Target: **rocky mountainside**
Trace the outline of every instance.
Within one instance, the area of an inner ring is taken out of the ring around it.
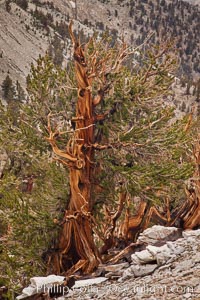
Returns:
[[[196,5],[200,5],[200,1],[198,0],[183,0],[191,4]]]
[[[31,18],[30,14],[22,9],[18,6],[16,4],[12,3],[10,12],[7,12],[1,0],[0,7],[0,82],[5,79],[8,72],[13,81],[19,80],[24,87],[26,78],[30,70],[30,64],[37,59],[39,54],[44,54],[45,50],[47,49],[48,43],[47,37],[43,33],[39,34],[33,27],[31,30],[27,30],[27,26],[25,22],[31,23]]]
[[[8,72],[15,83],[17,79],[24,87],[26,77],[30,69],[30,64],[36,60],[39,54],[44,54],[56,35],[62,43],[62,54],[65,59],[69,57],[69,43],[67,28],[70,19],[74,19],[74,27],[81,35],[84,40],[95,31],[101,32],[107,30],[111,33],[114,39],[123,36],[127,42],[133,45],[139,45],[143,43],[148,34],[154,33],[150,41],[155,43],[163,39],[174,38],[177,47],[180,62],[179,77],[183,74],[190,79],[198,77],[200,72],[200,59],[199,55],[200,49],[200,37],[199,33],[200,13],[198,6],[183,1],[161,0],[138,0],[134,1],[130,0],[57,0],[53,1],[39,0],[25,1],[19,0],[12,1],[0,0],[0,7],[0,84],[5,78]],[[200,1],[189,1],[195,4]]]
[[[47,277],[35,277],[31,279],[31,285],[23,290],[23,294],[17,297],[18,300],[24,299],[25,300],[42,299],[42,293],[45,292],[50,295],[50,298],[46,295],[46,299],[56,298],[60,300],[69,299],[102,299],[111,300],[120,299],[127,300],[131,299],[138,300],[146,299],[159,300],[175,299],[176,300],[191,299],[200,300],[200,230],[193,231],[189,230],[182,233],[177,228],[171,227],[154,226],[142,232],[137,241],[145,245],[145,249],[128,256],[124,256],[123,260],[115,264],[100,265],[95,274],[92,275],[90,279],[77,280],[70,285],[63,285],[64,277],[60,276],[51,275]],[[100,277],[97,277],[97,272]]]

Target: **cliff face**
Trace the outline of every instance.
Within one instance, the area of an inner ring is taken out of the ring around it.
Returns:
[[[14,4],[12,4],[12,8],[10,14],[5,10],[3,4],[0,4],[0,70],[0,85],[8,72],[13,81],[19,80],[22,85],[25,86],[25,80],[30,70],[30,64],[38,58],[39,54],[43,54],[47,48],[48,44],[47,39],[44,35],[35,34],[34,30],[27,30],[28,28],[25,22],[30,23],[31,21],[30,15],[20,8]]]
[[[193,4],[200,4],[200,0],[188,0],[188,2],[176,0],[119,0],[56,0],[52,1],[40,0],[34,0],[28,1],[28,8],[25,10],[11,1],[11,11],[6,11],[5,0],[0,0],[0,85],[5,78],[8,71],[13,81],[19,80],[23,87],[25,86],[25,79],[30,69],[30,64],[36,60],[39,54],[44,54],[56,34],[64,45],[63,51],[64,57],[69,57],[68,51],[70,44],[67,31],[67,25],[70,19],[74,19],[74,29],[87,39],[94,31],[101,32],[108,30],[114,39],[123,36],[125,40],[133,45],[141,45],[149,33],[153,32],[152,42],[157,42],[163,39],[170,38],[175,40],[178,51],[181,68],[180,73],[185,74],[189,77],[198,77],[200,72],[200,57],[199,59],[200,45],[199,25],[200,21],[200,9]]]

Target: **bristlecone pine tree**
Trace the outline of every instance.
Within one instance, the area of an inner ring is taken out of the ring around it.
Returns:
[[[114,233],[117,221],[121,215],[126,202],[131,203],[127,200],[128,188],[127,177],[131,176],[129,171],[121,170],[121,172],[113,171],[123,186],[118,192],[119,196],[119,203],[115,212],[111,212],[107,206],[105,210],[105,215],[107,219],[107,227],[99,233],[94,220],[95,194],[95,181],[100,173],[95,160],[95,152],[107,149],[109,155],[109,148],[118,151],[119,159],[123,160],[125,155],[130,155],[131,164],[135,164],[133,156],[137,156],[137,148],[145,145],[148,153],[150,146],[153,142],[154,153],[145,154],[151,156],[148,163],[150,165],[155,163],[153,156],[160,154],[162,160],[165,155],[164,162],[169,164],[169,159],[177,159],[177,153],[173,149],[170,155],[165,149],[166,145],[170,150],[172,139],[172,129],[169,125],[165,130],[165,138],[154,142],[152,137],[159,133],[158,124],[168,117],[169,109],[165,108],[148,115],[148,99],[146,99],[146,113],[140,114],[140,110],[137,111],[138,117],[143,118],[144,126],[136,131],[133,117],[129,129],[122,123],[127,122],[127,117],[134,114],[132,110],[134,101],[140,102],[145,93],[145,87],[148,86],[149,98],[152,97],[151,89],[157,92],[157,98],[164,78],[169,80],[169,73],[174,61],[166,54],[167,44],[158,49],[147,68],[144,68],[139,77],[140,84],[134,86],[133,81],[138,79],[131,77],[124,65],[124,61],[131,55],[130,50],[123,41],[119,48],[110,49],[107,44],[96,43],[92,40],[83,48],[79,41],[73,34],[71,24],[69,29],[74,48],[74,58],[78,97],[76,105],[76,115],[71,120],[75,124],[74,130],[64,149],[59,146],[59,141],[66,133],[51,125],[52,112],[48,113],[48,129],[49,135],[47,139],[51,145],[57,160],[69,168],[70,197],[62,224],[62,228],[58,245],[59,251],[53,258],[54,271],[59,273],[66,270],[68,275],[81,269],[85,273],[91,273],[98,265],[101,259],[94,242],[93,231],[104,241],[99,254],[106,253],[114,244]],[[153,182],[148,186],[146,180],[140,207],[139,219],[133,227],[133,231],[139,232],[147,226],[153,213],[168,225],[171,221],[170,209],[168,197],[163,191],[163,181],[160,188],[157,179],[156,186],[156,192]],[[149,207],[147,193],[152,190],[159,195],[165,194],[166,206],[166,215],[161,213],[154,207]],[[154,169],[154,174],[148,169],[146,176],[155,177],[158,171],[160,176],[166,177],[170,176],[172,181],[186,175],[187,170],[183,167],[181,172],[175,171],[171,163],[171,171],[167,174],[166,169],[162,171]],[[126,214],[123,234],[128,238],[129,224]],[[105,136],[106,121],[110,119],[109,126],[113,137]],[[183,130],[182,139],[190,124],[190,119]],[[112,117],[116,114],[120,124],[120,133],[116,119]],[[134,130],[136,135],[129,136],[128,143],[126,136]],[[146,132],[142,138],[138,136],[141,130]],[[161,151],[159,149],[161,142],[165,145]],[[162,165],[162,161],[158,156],[157,161]],[[116,154],[114,164],[118,164]],[[126,180],[121,179],[124,172]],[[153,133],[152,126],[157,129]],[[127,160],[124,165],[128,168]],[[113,176],[113,183],[117,183]],[[115,120],[115,126],[111,123]],[[132,173],[134,168],[130,168]],[[138,134],[137,144],[136,138]]]
[[[29,98],[28,104],[19,103],[18,116],[11,107],[1,107],[1,134],[0,142],[8,157],[7,164],[2,173],[0,190],[1,204],[1,223],[6,242],[0,245],[3,258],[0,262],[0,270],[7,286],[9,277],[13,286],[13,276],[17,285],[24,273],[24,283],[32,274],[41,274],[44,266],[39,257],[50,254],[48,259],[51,272],[71,274],[79,270],[88,273],[94,270],[102,259],[102,254],[108,253],[109,249],[122,242],[126,245],[129,241],[134,241],[139,233],[152,221],[170,225],[179,225],[191,228],[199,226],[198,208],[199,198],[193,195],[186,199],[184,188],[184,181],[190,178],[195,170],[191,160],[191,145],[198,126],[198,120],[191,122],[191,115],[179,121],[174,119],[173,108],[168,108],[163,99],[163,94],[170,92],[170,85],[173,80],[174,58],[170,53],[170,46],[168,42],[144,52],[142,46],[134,50],[123,42],[113,45],[112,40],[106,37],[99,39],[92,38],[84,47],[73,33],[71,25],[69,29],[74,48],[74,65],[69,63],[67,70],[61,70],[58,66],[54,66],[48,56],[40,57],[36,66],[32,65],[30,74],[27,79]],[[9,228],[6,235],[6,224]],[[59,230],[59,235],[56,240],[56,234]],[[49,247],[48,253],[43,252]],[[137,211],[136,199],[139,207]]]

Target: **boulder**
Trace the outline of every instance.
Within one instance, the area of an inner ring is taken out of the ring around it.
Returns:
[[[119,281],[117,282],[122,282],[126,280],[127,279],[137,277],[142,277],[153,273],[156,268],[158,267],[157,264],[148,264],[144,265],[132,265],[123,272],[123,276],[117,280]]]
[[[155,225],[143,231],[139,236],[137,241],[140,242],[142,242],[148,244],[148,245],[163,244],[167,241],[172,241],[176,240],[180,237],[182,236],[181,232],[178,228],[174,227],[166,227],[158,225]]]
[[[147,246],[146,250],[142,250],[144,251],[134,253],[131,257],[132,261],[132,263],[136,265],[149,264],[155,261],[158,265],[161,265],[167,262],[168,258],[169,260],[174,253],[174,251],[173,250],[169,248],[167,244],[164,245],[160,247],[153,246],[151,245]]]
[[[135,264],[143,264],[150,263],[150,262],[155,260],[155,258],[147,248],[146,250],[145,250],[138,252],[137,252],[132,255],[131,254],[132,263]]]
[[[148,265],[135,266],[131,266],[132,270],[131,268],[133,275],[134,273],[134,277],[142,277],[147,275],[152,274],[157,267],[157,264],[146,264]]]
[[[182,236],[183,234],[183,237],[187,239],[188,238],[194,237],[195,238],[200,238],[200,229],[196,230],[187,230],[183,231]]]
[[[45,285],[59,283],[63,283],[63,282],[65,278],[64,276],[50,275],[46,277],[34,277],[30,279],[31,285],[32,286],[38,288],[39,291],[39,288]]]
[[[129,263],[125,262],[125,263],[114,264],[110,265],[103,265],[102,267],[98,267],[101,268],[106,272],[116,272],[120,271],[125,268],[129,267]]]

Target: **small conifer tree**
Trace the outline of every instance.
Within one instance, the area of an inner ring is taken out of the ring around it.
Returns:
[[[8,73],[5,79],[2,83],[2,84],[1,88],[2,86],[3,95],[4,99],[8,101],[12,101],[13,100],[15,95],[15,91],[14,86],[12,80],[9,75]]]

